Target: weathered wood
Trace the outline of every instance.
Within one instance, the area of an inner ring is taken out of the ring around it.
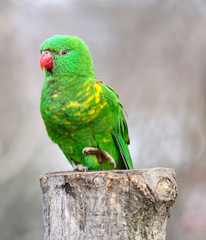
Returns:
[[[161,240],[165,239],[167,220],[169,216],[171,207],[175,201],[177,194],[177,183],[174,169],[160,168],[155,169],[135,170],[98,171],[78,172],[66,172],[48,173],[40,177],[40,179],[43,196],[44,228],[44,239],[47,240],[111,240]]]

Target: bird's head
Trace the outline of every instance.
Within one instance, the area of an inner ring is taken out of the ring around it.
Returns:
[[[40,48],[41,55],[40,62],[41,69],[46,72],[46,76],[52,75],[55,76],[69,76],[73,77],[78,76],[86,77],[87,76],[91,77],[94,76],[93,63],[90,52],[86,44],[80,38],[71,36],[61,35],[57,35],[50,38],[43,42]]]

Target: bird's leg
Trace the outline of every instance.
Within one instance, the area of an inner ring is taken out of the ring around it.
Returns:
[[[81,164],[77,164],[75,168],[74,167],[74,171],[86,172],[88,169],[89,168]]]
[[[111,155],[108,152],[104,151],[100,150],[102,149],[91,147],[85,147],[82,152],[84,154],[95,154],[100,165],[102,165],[102,156],[109,160],[111,163],[112,164],[114,165],[114,168],[116,168],[116,164],[114,160]]]
[[[96,155],[97,158],[100,165],[101,167],[102,163],[102,155],[101,157],[102,151],[100,149],[92,147],[85,147],[82,152],[84,154],[92,154]]]

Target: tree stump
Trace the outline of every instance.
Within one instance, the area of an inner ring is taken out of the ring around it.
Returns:
[[[177,183],[175,170],[166,168],[154,168],[156,169],[134,170],[121,170],[77,172],[66,172],[48,173],[40,177],[40,181],[43,195],[44,233],[44,240],[127,240],[165,240],[167,221],[170,214],[170,210],[177,196]]]

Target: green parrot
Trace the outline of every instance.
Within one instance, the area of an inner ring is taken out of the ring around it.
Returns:
[[[123,113],[123,107],[120,102],[116,93],[111,87],[99,81],[95,76],[93,68],[93,63],[90,52],[84,41],[79,38],[74,36],[56,35],[43,42],[40,48],[41,56],[40,61],[40,65],[43,71],[45,70],[45,80],[42,87],[40,108],[41,114],[45,124],[48,135],[54,143],[58,144],[61,149],[72,166],[76,165],[76,169],[80,171],[85,171],[89,169],[133,169],[133,165],[128,147],[129,142],[128,129]]]

